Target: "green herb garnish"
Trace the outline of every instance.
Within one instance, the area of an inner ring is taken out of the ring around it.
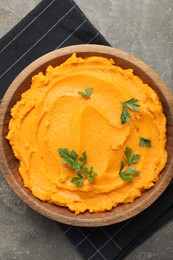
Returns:
[[[133,180],[133,175],[139,174],[141,172],[137,170],[136,171],[135,167],[131,167],[124,171],[122,171],[125,165],[125,164],[122,160],[121,163],[119,173],[120,177],[125,181],[129,181]]]
[[[71,182],[77,186],[78,187],[82,186],[83,184],[83,175],[79,173],[77,173],[77,177],[73,177],[71,181]]]
[[[65,163],[72,169],[77,173],[77,176],[73,177],[71,181],[74,184],[78,187],[82,186],[86,178],[88,181],[89,182],[93,182],[97,175],[96,171],[95,173],[93,167],[90,167],[90,169],[87,165],[87,156],[86,152],[83,152],[81,157],[79,157],[75,150],[70,151],[66,148],[58,148],[58,151],[60,156],[63,160],[62,159],[62,163]]]
[[[74,171],[79,172],[81,167],[79,163],[77,162],[76,161],[76,160],[78,157],[77,153],[73,150],[70,152],[69,151],[67,148],[59,148],[58,151],[61,158],[63,158],[62,163],[67,163],[70,168],[76,170]]]
[[[140,155],[141,154],[133,154],[132,156],[132,149],[128,147],[127,146],[124,152],[125,156],[123,159],[127,162],[127,163],[129,166],[134,163],[137,163],[139,159]]]
[[[140,105],[135,103],[139,102],[138,101],[138,100],[133,98],[127,101],[123,102],[122,103],[122,108],[121,119],[121,123],[124,124],[129,121],[131,117],[128,111],[127,110],[128,107],[130,110],[136,111],[140,111],[139,110]]]
[[[147,147],[151,147],[151,140],[149,139],[145,139],[147,138],[140,137],[139,146],[143,146],[142,147],[146,146]]]
[[[121,161],[120,169],[119,170],[119,174],[122,179],[126,181],[130,181],[133,180],[133,175],[141,173],[140,172],[140,171],[136,169],[134,168],[136,167],[130,167],[126,170],[124,171],[122,171],[125,166],[125,163],[127,163],[129,167],[130,166],[130,165],[138,162],[140,157],[140,154],[132,154],[132,149],[128,147],[127,146],[124,152],[125,156],[124,158],[123,156],[124,161]]]
[[[89,98],[90,98],[91,94],[92,94],[93,90],[91,87],[87,87],[86,89],[85,87],[85,92],[79,91],[78,93],[83,96]]]
[[[122,110],[121,117],[121,123],[124,124],[129,121],[131,116],[130,115],[125,106],[124,105]]]

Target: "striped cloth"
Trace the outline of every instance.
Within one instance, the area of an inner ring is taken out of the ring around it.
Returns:
[[[96,30],[77,6],[72,0],[44,0],[32,11],[16,26],[0,40],[0,96],[1,98],[12,81],[21,70],[38,57],[52,50],[69,45],[91,43],[95,44],[110,45],[102,35]],[[143,212],[136,216],[126,221],[113,225],[104,227],[90,228],[75,227],[58,223],[64,233],[71,241],[77,250],[79,250],[85,260],[107,260],[120,259],[131,250],[151,234],[164,223],[173,217],[173,184],[172,182],[162,196],[151,206]]]
[[[99,32],[94,28],[75,3],[71,0],[64,1],[62,0],[47,0],[43,1],[31,12],[16,26],[0,40],[0,56],[1,60],[0,69],[0,79],[1,83],[0,90],[0,94],[2,97],[6,89],[15,77],[20,71],[34,60],[48,52],[58,48],[76,44],[95,43],[95,44],[110,45]]]

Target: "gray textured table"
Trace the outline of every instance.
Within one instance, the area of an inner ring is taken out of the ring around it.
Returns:
[[[173,0],[123,0],[87,0],[76,0],[76,2],[94,25],[114,47],[122,49],[129,52],[142,59],[156,70],[173,90]],[[0,175],[0,260],[11,260],[15,259],[20,260],[52,260],[56,259],[61,260],[81,260],[81,257],[62,233],[54,222],[38,214],[24,204],[13,192],[2,175]],[[123,259],[127,260],[164,259],[173,260],[173,220],[171,220],[154,234]],[[33,8],[41,1],[38,0],[0,0],[0,38],[28,13]]]

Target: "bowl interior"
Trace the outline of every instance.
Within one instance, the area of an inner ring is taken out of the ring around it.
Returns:
[[[20,73],[10,86],[3,99],[0,110],[1,124],[0,126],[1,130],[0,143],[1,155],[2,155],[0,160],[3,172],[7,180],[13,189],[25,203],[43,215],[59,222],[80,226],[101,226],[108,225],[122,221],[131,217],[139,213],[153,203],[158,198],[168,185],[173,176],[172,150],[173,142],[173,135],[172,137],[173,125],[172,121],[173,115],[171,105],[173,98],[171,93],[166,85],[156,72],[155,72],[147,65],[140,60],[125,52],[110,47],[91,45],[77,45],[79,46],[74,46],[63,48],[47,54],[35,61]],[[74,51],[79,56],[84,58],[95,55],[113,59],[117,65],[125,69],[132,68],[135,74],[139,76],[142,80],[155,90],[162,102],[164,113],[167,119],[167,143],[166,147],[168,154],[168,161],[166,166],[159,176],[159,179],[155,186],[150,189],[145,191],[141,197],[136,199],[135,202],[126,204],[121,204],[110,211],[101,213],[92,213],[86,212],[76,216],[66,208],[61,207],[47,203],[35,198],[29,190],[23,186],[23,182],[19,174],[18,169],[19,165],[18,161],[14,156],[12,152],[11,147],[5,138],[7,134],[10,117],[10,111],[14,104],[21,98],[21,94],[30,87],[32,76],[36,74],[40,71],[44,72],[48,65],[56,66],[64,62]]]

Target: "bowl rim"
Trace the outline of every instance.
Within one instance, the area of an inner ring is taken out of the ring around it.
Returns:
[[[103,213],[88,213],[91,217],[84,218],[80,216],[84,213],[82,213],[79,215],[75,216],[75,214],[68,216],[63,215],[57,212],[51,210],[44,207],[45,204],[38,199],[32,198],[24,186],[23,190],[14,177],[11,171],[9,171],[8,164],[4,153],[3,146],[3,123],[5,119],[6,109],[4,112],[3,107],[8,101],[8,95],[13,96],[18,87],[26,77],[25,75],[29,75],[38,68],[44,65],[45,63],[66,55],[70,56],[73,53],[77,53],[77,55],[88,53],[93,57],[92,53],[97,54],[101,56],[107,54],[105,55],[116,56],[115,60],[118,59],[122,59],[129,64],[129,61],[134,64],[138,68],[143,70],[155,83],[164,96],[165,92],[171,117],[171,121],[173,121],[173,109],[171,104],[173,103],[173,97],[172,93],[166,84],[156,72],[148,65],[138,58],[129,53],[119,49],[112,47],[93,44],[83,44],[81,45],[75,45],[62,48],[52,51],[36,59],[20,72],[10,85],[5,93],[0,106],[0,116],[1,120],[0,129],[0,150],[1,156],[0,163],[3,174],[9,184],[16,194],[30,207],[41,214],[56,221],[67,224],[77,226],[93,227],[109,225],[117,223],[123,221],[132,217],[139,213],[151,205],[163,192],[167,187],[173,176],[173,161],[171,157],[170,160],[167,171],[169,171],[169,174],[165,175],[162,182],[158,184],[158,191],[156,195],[154,188],[150,193],[149,197],[147,197],[145,201],[141,201],[140,207],[138,204],[130,208],[124,213],[123,212],[118,215],[113,215],[107,214],[103,219],[99,217]],[[35,200],[33,204],[33,199]],[[56,205],[56,207],[60,207]]]

